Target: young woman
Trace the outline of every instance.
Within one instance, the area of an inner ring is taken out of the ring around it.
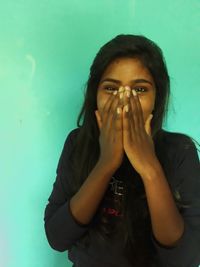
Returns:
[[[170,82],[162,51],[155,43],[143,36],[129,35],[118,35],[102,47],[96,56],[90,70],[90,74],[86,89],[85,100],[77,121],[77,128],[72,130],[67,137],[58,163],[56,179],[46,207],[44,216],[46,236],[51,247],[56,250],[62,252],[68,250],[68,257],[75,267],[144,267],[149,266],[197,267],[200,262],[200,177],[199,160],[196,147],[192,138],[182,133],[168,132],[161,127],[168,107],[170,88]]]

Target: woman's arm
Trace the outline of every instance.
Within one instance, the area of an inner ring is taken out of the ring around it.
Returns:
[[[172,195],[169,191],[169,187],[166,183],[166,178],[162,170],[157,172],[152,172],[147,178],[144,183],[151,216],[153,232],[151,236],[152,237],[152,241],[164,266],[169,267],[196,267],[200,265],[200,168],[199,159],[195,145],[191,142],[184,144],[184,140],[180,140],[176,150],[176,155],[171,159],[174,164],[174,170],[169,177],[167,177],[173,189],[179,192],[182,208],[178,211],[172,198]],[[184,223],[184,231],[183,228],[183,221]]]
[[[183,234],[184,230],[184,222],[183,218],[179,212],[178,208],[177,208],[171,191],[163,170],[159,162],[156,162],[154,166],[150,169],[146,169],[146,175],[141,177],[144,183],[147,198],[147,202],[149,207],[153,232],[155,238],[161,245],[166,246],[174,246]]]
[[[96,212],[99,205],[104,195],[109,183],[112,176],[115,171],[110,169],[111,168],[107,167],[99,161],[95,166],[85,181],[82,185],[77,193],[71,198],[70,203],[71,212],[78,222],[82,224],[88,224],[91,220]]]
[[[95,166],[77,193],[70,199],[69,196],[69,186],[68,184],[69,180],[73,179],[73,174],[71,169],[69,155],[71,150],[73,134],[72,131],[67,137],[59,162],[57,169],[57,174],[49,200],[49,202],[45,209],[44,222],[45,220],[45,231],[49,243],[52,248],[59,251],[64,251],[68,249],[89,229],[91,221],[106,190],[111,177],[114,171],[99,162]]]

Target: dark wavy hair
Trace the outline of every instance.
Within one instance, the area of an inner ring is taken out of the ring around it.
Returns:
[[[154,141],[156,153],[163,167],[167,166],[167,157],[164,157],[166,148],[162,146],[166,133],[162,128],[163,121],[168,109],[170,90],[170,81],[164,57],[161,50],[154,42],[143,36],[139,35],[121,34],[116,37],[102,46],[91,65],[89,78],[86,85],[85,99],[77,120],[77,125],[79,129],[71,158],[73,163],[74,179],[70,183],[71,197],[77,192],[96,164],[100,156],[99,135],[100,134],[94,111],[97,109],[97,91],[100,80],[107,66],[114,60],[121,57],[136,58],[140,60],[144,66],[148,69],[154,80],[156,87],[156,96],[152,122],[152,136]],[[113,229],[116,231],[124,231],[124,253],[133,266],[141,267],[148,266],[157,266],[156,252],[151,242],[150,236],[151,230],[151,225],[150,216],[145,195],[144,185],[138,173],[133,171],[126,156],[118,171],[123,175],[124,167],[126,162],[126,171],[130,170],[125,180],[126,188],[126,192],[124,197],[114,202],[112,197],[105,193],[106,201],[113,201],[117,209],[120,209],[124,215],[124,220],[118,225],[110,221],[106,214],[101,213],[99,208],[95,215],[95,223],[92,225],[90,233],[96,234],[102,242],[108,238],[114,233]],[[90,235],[88,232],[79,242],[87,246],[89,243]],[[181,208],[177,192],[173,192],[176,203]]]

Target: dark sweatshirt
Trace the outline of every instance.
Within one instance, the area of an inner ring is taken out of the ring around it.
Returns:
[[[109,242],[105,242],[103,245],[92,231],[92,227],[95,217],[89,224],[85,225],[80,224],[73,216],[70,210],[69,201],[70,200],[69,193],[70,190],[68,182],[73,176],[69,155],[72,149],[79,127],[69,133],[66,139],[57,167],[57,174],[51,194],[48,199],[49,203],[46,205],[44,217],[44,226],[48,242],[53,249],[61,252],[68,251],[68,257],[75,267],[133,267],[122,253],[121,242],[123,235],[122,231],[117,233]],[[149,233],[154,248],[159,260],[159,264],[157,263],[156,267],[198,267],[200,264],[200,166],[199,159],[195,145],[187,139],[185,135],[178,133],[169,132],[164,130],[164,150],[161,152],[164,157],[168,157],[168,165],[164,165],[160,159],[162,165],[165,171],[166,178],[173,191],[178,192],[178,196],[185,205],[179,210],[184,220],[185,224],[184,232],[178,244],[174,247],[166,247],[160,244],[155,238],[152,232]],[[123,179],[114,179],[119,177],[119,172],[115,172],[111,180],[105,195],[115,193],[114,191],[123,189]],[[121,220],[121,215],[119,211],[114,209],[110,203],[109,205],[106,201],[102,201],[98,208],[110,215],[110,219]],[[81,239],[88,234],[90,237],[90,245],[86,248],[81,244]],[[124,171],[126,170],[126,165]]]

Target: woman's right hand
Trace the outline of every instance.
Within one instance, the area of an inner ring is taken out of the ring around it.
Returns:
[[[103,108],[101,116],[98,110],[95,110],[95,114],[100,132],[99,140],[100,146],[100,155],[99,162],[104,165],[105,165],[110,169],[114,171],[119,168],[123,160],[124,153],[123,142],[123,135],[122,112],[121,99],[119,99],[119,94],[116,90],[117,94],[111,94]],[[121,112],[119,115],[117,112],[117,108],[121,108]]]

